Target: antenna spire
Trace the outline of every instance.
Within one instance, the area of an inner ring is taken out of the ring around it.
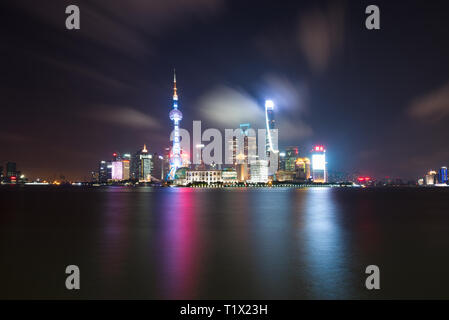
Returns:
[[[176,70],[174,67],[174,89],[173,87],[174,91],[173,98],[174,100],[178,100],[177,92],[176,81]]]

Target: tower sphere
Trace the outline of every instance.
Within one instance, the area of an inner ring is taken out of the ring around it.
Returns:
[[[182,118],[183,116],[181,111],[177,109],[172,109],[174,110],[171,110],[169,114],[170,120],[171,120],[174,121],[172,120],[178,121],[182,120]]]

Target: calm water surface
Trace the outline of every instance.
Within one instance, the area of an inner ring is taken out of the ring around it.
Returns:
[[[218,189],[105,187],[99,188],[65,188],[2,186],[0,190],[0,298],[121,298],[158,299],[312,299],[449,298],[449,189],[377,189],[327,188],[305,189]],[[381,290],[375,292],[364,289],[365,267],[371,264],[379,265],[381,272]],[[70,264],[79,265],[81,272],[81,291],[65,290],[65,267]]]

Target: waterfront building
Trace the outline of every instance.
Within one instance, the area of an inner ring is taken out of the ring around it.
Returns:
[[[245,182],[248,180],[249,180],[248,166],[246,162],[245,163],[241,163],[237,164],[236,169],[237,178],[238,182]]]
[[[225,184],[234,184],[238,182],[238,178],[237,171],[233,168],[224,168],[221,172],[222,182]],[[239,165],[238,163],[237,167]]]
[[[435,185],[436,181],[437,174],[436,171],[431,170],[431,171],[427,172],[429,173],[425,176],[425,184],[428,185]]]
[[[193,183],[198,182],[203,182],[209,184],[214,183],[223,182],[222,177],[222,171],[220,170],[210,169],[212,170],[186,170],[185,173],[185,180],[186,178],[185,184]],[[231,175],[227,175],[228,180],[230,176]]]
[[[179,124],[183,117],[182,112],[178,108],[178,99],[176,83],[176,73],[174,73],[173,101],[173,109],[170,111],[169,116],[170,120],[173,121],[174,128],[173,141],[173,145],[170,160],[170,170],[167,177],[168,180],[173,180],[176,172],[178,168],[182,167],[182,162],[180,142]]]
[[[295,180],[301,181],[305,181],[310,179],[311,177],[311,166],[310,159],[305,157],[306,158],[297,158],[295,165]]]
[[[325,153],[326,151],[323,146],[315,146],[312,151],[312,177],[314,182],[325,183],[327,182],[327,177],[326,162]]]
[[[441,167],[438,174],[438,182],[441,184],[446,184],[448,181],[448,172],[447,167]]]
[[[267,183],[268,181],[268,161],[266,160],[254,160],[250,162],[250,182],[253,183]]]
[[[295,172],[283,170],[278,170],[276,173],[276,180],[280,182],[293,182],[295,179]]]
[[[188,168],[184,167],[181,167],[176,170],[176,172],[173,181],[175,185],[186,185],[189,183],[187,179]]]

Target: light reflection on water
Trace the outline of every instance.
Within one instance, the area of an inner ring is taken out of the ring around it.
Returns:
[[[161,223],[159,232],[160,238],[158,244],[162,250],[161,256],[157,258],[159,267],[161,286],[162,290],[161,294],[163,298],[172,299],[192,299],[196,297],[197,281],[199,271],[199,256],[202,245],[200,239],[200,233],[197,227],[197,216],[201,214],[201,206],[194,208],[194,190],[183,188],[181,189],[170,189],[170,196],[163,199],[166,211],[161,213]]]
[[[74,298],[58,282],[60,271],[69,263],[77,264],[82,268],[83,288],[77,298],[235,299],[280,298],[408,298],[421,297],[449,298],[449,284],[445,277],[449,263],[447,252],[449,245],[449,209],[446,192],[424,191],[412,189],[394,191],[321,188],[301,189],[239,189],[129,188],[68,189],[22,188],[0,194],[0,207],[2,213],[1,240],[0,253],[0,282],[7,291],[0,290],[0,297],[17,298]],[[364,289],[364,267],[373,262],[381,267],[383,280],[386,284],[376,296]],[[410,284],[409,280],[424,274],[424,279]],[[426,211],[428,202],[433,204],[433,210]],[[31,271],[28,267],[28,261],[35,261]],[[22,206],[8,205],[9,200]]]
[[[332,198],[333,194],[331,188],[318,188],[307,190],[307,195],[302,208],[302,213],[300,217],[303,223],[303,227],[299,230],[300,234],[299,238],[302,246],[304,246],[305,272],[310,282],[309,286],[312,291],[312,296],[320,296],[324,298],[336,299],[348,296],[347,288],[349,280],[347,274],[348,270],[346,250],[347,250],[347,244],[344,240],[343,235],[344,231],[341,225],[340,218],[341,212],[336,201]]]

